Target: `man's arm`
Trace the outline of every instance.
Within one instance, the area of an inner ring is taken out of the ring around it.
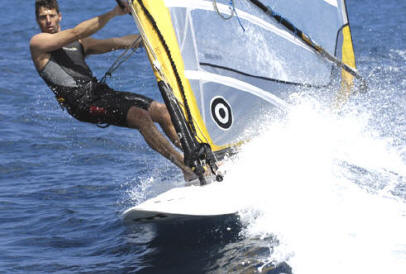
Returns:
[[[30,44],[31,51],[35,53],[36,52],[40,54],[53,51],[66,45],[76,40],[82,39],[87,37],[93,34],[105,26],[108,21],[114,17],[118,15],[126,14],[127,13],[118,6],[117,5],[114,9],[104,14],[85,21],[81,23],[74,28],[61,31],[54,34],[45,33],[41,33],[36,35],[31,39]]]
[[[86,55],[91,54],[100,54],[108,52],[119,49],[129,48],[141,35],[135,34],[133,35],[129,35],[121,37],[100,40],[89,37],[81,40]],[[135,48],[139,47],[141,43],[141,38],[138,43],[134,45]]]

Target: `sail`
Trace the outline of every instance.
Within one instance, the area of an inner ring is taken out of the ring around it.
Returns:
[[[215,153],[240,142],[245,131],[257,123],[258,116],[265,111],[287,108],[286,98],[300,86],[320,88],[341,82],[343,94],[348,95],[353,84],[353,75],[338,67],[313,48],[303,39],[299,39],[296,33],[252,3],[260,1],[237,0],[134,0],[129,2],[132,8],[132,12],[143,40],[156,77],[159,82],[165,82],[171,89],[184,114],[184,118],[191,126],[198,142],[207,143]],[[307,35],[329,54],[344,64],[355,69],[355,61],[350,29],[344,0],[300,0],[268,1],[262,0],[261,4],[276,12],[292,25]]]

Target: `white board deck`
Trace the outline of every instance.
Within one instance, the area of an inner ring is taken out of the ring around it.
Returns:
[[[218,187],[220,184],[210,184],[203,186],[190,186],[174,188],[127,210],[123,214],[123,218],[125,223],[150,222],[156,222],[165,220],[188,219],[195,219],[208,217],[235,214],[238,212],[238,208],[233,204],[225,202],[224,190]]]

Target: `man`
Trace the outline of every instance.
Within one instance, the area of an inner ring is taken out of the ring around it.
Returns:
[[[106,13],[83,22],[71,29],[62,30],[60,24],[62,16],[58,6],[57,0],[35,0],[36,20],[42,32],[33,36],[30,42],[30,49],[33,62],[39,74],[55,94],[58,101],[72,116],[81,121],[99,124],[104,123],[136,129],[140,132],[149,146],[172,162],[183,171],[185,180],[190,180],[196,178],[192,170],[183,164],[183,157],[158,130],[154,123],[158,122],[173,144],[180,148],[180,141],[172,124],[166,106],[142,95],[131,93],[114,91],[105,84],[97,81],[92,74],[84,59],[88,54],[99,54],[118,49],[129,48],[140,35],[130,35],[122,37],[100,40],[89,37],[105,26],[107,22],[116,16],[128,14],[128,5],[123,9],[118,6]]]

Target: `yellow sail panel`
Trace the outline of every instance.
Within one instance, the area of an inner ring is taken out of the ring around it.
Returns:
[[[182,104],[182,108],[187,120],[187,117],[184,106],[185,104],[180,90],[183,88],[187,102],[189,106],[197,134],[197,139],[209,144],[214,152],[224,147],[215,146],[212,141],[208,133],[197,105],[195,97],[188,80],[184,74],[184,64],[172,23],[170,13],[163,0],[135,0],[132,2],[133,14],[145,42],[148,56],[153,68],[156,77],[158,81],[163,80],[168,83],[173,90],[175,96]],[[179,75],[181,84],[177,82],[176,73]],[[169,51],[170,56],[168,55],[167,48]],[[158,69],[156,66],[158,62]]]
[[[349,25],[346,25],[342,31],[343,36],[342,53],[342,62],[347,65],[355,69],[356,69],[355,56],[352,42],[351,33]],[[342,79],[341,84],[341,93],[339,97],[342,102],[346,101],[350,95],[352,91],[354,82],[354,76],[347,72],[343,68],[341,75]]]

